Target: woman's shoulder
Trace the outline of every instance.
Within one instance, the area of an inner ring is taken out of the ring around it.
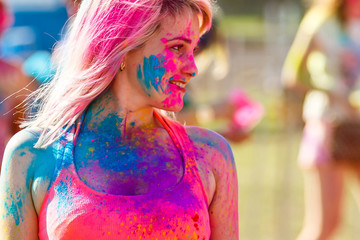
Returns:
[[[35,145],[37,141],[41,134],[42,129],[38,128],[29,128],[18,131],[12,138],[11,138],[7,145],[7,153],[11,152],[25,150],[30,150],[35,151],[34,145]]]
[[[0,181],[0,212],[7,212],[5,221],[15,223],[14,227],[18,230],[30,226],[31,229],[35,228],[34,221],[36,222],[36,214],[39,214],[43,201],[55,170],[56,162],[56,155],[54,155],[54,149],[52,146],[45,149],[40,149],[34,147],[42,131],[39,129],[32,128],[22,130],[17,133],[11,138],[6,147],[3,159]],[[8,212],[7,204],[12,204],[16,207],[12,211]]]
[[[209,203],[213,204],[215,199],[221,199],[216,197],[216,194],[229,194],[229,188],[237,188],[236,166],[231,148],[228,142],[219,134],[211,130],[194,126],[186,126],[185,128],[190,140],[193,144],[193,149],[199,174]],[[218,205],[216,204],[212,206]]]
[[[209,129],[204,128],[195,126],[186,126],[185,128],[190,140],[192,141],[195,147],[195,155],[197,159],[203,159],[211,164],[227,163],[227,165],[234,166],[234,159],[233,154],[231,148],[229,144],[225,138],[219,134]]]
[[[52,158],[54,160],[54,147],[51,146],[45,149],[40,149],[34,147],[40,136],[42,131],[40,128],[27,128],[29,129],[24,129],[15,134],[9,141],[7,145],[5,150],[2,164],[3,168],[7,169],[12,166],[15,166],[19,169],[25,170],[31,168],[36,169],[39,163],[50,163]]]

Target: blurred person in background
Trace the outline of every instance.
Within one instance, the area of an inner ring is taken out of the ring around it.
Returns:
[[[211,26],[211,5],[209,0],[141,0],[83,0],[67,35],[55,54],[57,58],[57,71],[53,79],[32,95],[40,100],[39,111],[23,123],[25,128],[13,137],[6,148],[0,184],[0,235],[8,239],[150,239],[202,239],[229,240],[238,239],[238,209],[236,168],[230,146],[223,137],[207,129],[191,126],[184,126],[166,116],[164,111],[177,112],[182,108],[186,84],[197,74],[194,53],[200,38]]]
[[[339,149],[337,126],[341,123],[352,122],[353,126],[359,124],[360,58],[360,0],[314,0],[301,22],[297,33],[284,64],[282,78],[285,89],[291,93],[304,97],[303,108],[303,117],[305,125],[298,158],[299,164],[304,174],[305,202],[305,211],[304,224],[298,240],[324,240],[332,237],[341,220],[341,206],[343,201],[344,175],[351,172],[360,176],[360,163],[351,162],[351,157],[342,157],[339,162],[334,154],[334,149],[338,148],[340,155],[346,154],[346,148]],[[348,142],[347,148],[354,148],[356,153],[360,152],[360,138]],[[357,132],[356,128],[350,127],[350,132]]]
[[[0,58],[0,170],[1,168],[1,163],[5,146],[11,136],[19,130],[18,124],[22,117],[21,109],[21,104],[30,90],[34,89],[29,78],[22,72],[20,64],[11,63],[4,59]],[[4,31],[12,24],[12,16],[3,0],[0,0],[0,39]]]

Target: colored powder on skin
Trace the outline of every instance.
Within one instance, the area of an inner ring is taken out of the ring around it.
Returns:
[[[204,134],[201,136],[197,136],[193,138],[194,143],[195,142],[202,143],[209,146],[214,148],[220,152],[224,157],[225,155],[225,159],[228,163],[235,164],[235,161],[233,157],[229,159],[229,155],[227,153],[229,152],[230,146],[226,141],[223,141],[227,144],[222,144],[220,145],[218,141],[211,140],[209,139],[214,139]],[[223,138],[222,135],[221,138]]]
[[[7,211],[6,215],[2,217],[4,218],[8,216],[11,214],[17,227],[20,223],[20,218],[22,222],[23,220],[24,222],[22,209],[23,207],[23,200],[21,196],[20,191],[17,191],[16,194],[15,198],[13,198],[13,196],[11,193],[9,196],[10,199],[15,199],[11,201],[10,204],[7,202],[5,202],[5,208]]]
[[[177,64],[175,64],[179,61],[175,59],[168,59],[170,60],[166,62],[168,63],[164,66],[167,73],[168,72],[175,72],[177,68]]]
[[[105,106],[102,105],[100,109],[93,115],[95,116],[99,116],[101,112],[102,113],[105,109]]]
[[[17,226],[24,220],[23,213],[23,208],[24,208],[23,204],[27,198],[26,193],[30,190],[31,182],[36,182],[33,178],[36,171],[38,178],[45,179],[50,179],[53,172],[50,167],[43,166],[39,168],[35,163],[36,160],[34,160],[29,167],[24,175],[26,177],[26,181],[25,185],[26,187],[26,191],[20,188],[17,192],[16,190],[15,196],[11,193],[8,186],[6,191],[8,195],[7,201],[5,203],[6,214],[2,217],[12,216]],[[48,157],[48,155],[44,156],[40,155],[37,161],[42,161]],[[19,157],[24,157],[27,153],[24,151],[19,153]],[[27,145],[22,146],[25,148],[31,148],[31,142]]]
[[[28,169],[26,175],[26,186],[28,191],[30,187],[31,186],[35,186],[32,184],[36,181],[42,181],[40,182],[50,181],[50,180],[53,176],[58,174],[58,172],[54,172],[56,163],[54,162],[56,161],[48,161],[48,159],[55,158],[58,152],[58,150],[50,152],[42,151],[41,154],[37,154],[37,156],[36,160],[32,161],[31,164]],[[57,148],[59,143],[58,142],[53,144],[55,150],[56,149],[60,149],[61,148]],[[43,162],[48,162],[44,165]]]
[[[147,92],[148,96],[150,96],[149,90],[150,91],[152,87],[153,88],[157,91],[161,90],[164,91],[161,85],[163,77],[165,74],[166,70],[164,66],[165,58],[162,56],[157,57],[157,56],[152,55],[148,58],[144,57],[143,65],[143,69],[141,69],[141,65],[140,64],[137,68],[137,77],[140,84],[145,92]]]
[[[118,115],[114,114],[108,114],[101,122],[100,124],[99,122],[99,127],[103,127],[101,128],[103,131],[107,131],[112,132],[114,126],[120,126],[123,121],[123,118],[120,118]]]
[[[145,177],[145,175],[149,168],[156,168],[160,167],[163,168],[165,164],[165,168],[169,169],[170,168],[165,162],[162,166],[151,166],[151,163],[147,162],[137,161],[137,159],[142,159],[148,156],[158,155],[157,147],[153,148],[152,147],[146,148],[140,148],[139,150],[135,151],[132,150],[136,144],[141,144],[141,142],[133,141],[128,144],[123,144],[123,142],[118,142],[114,141],[110,143],[110,147],[108,142],[105,137],[100,136],[97,140],[96,146],[94,148],[93,154],[91,162],[93,163],[92,168],[97,168],[102,169],[111,170],[110,175],[113,173],[124,173],[123,179],[131,178],[135,175],[141,175]],[[164,151],[169,152],[170,155],[173,150],[173,155],[177,155],[177,149],[167,148],[163,149]],[[77,163],[78,166],[82,166],[90,162],[85,160],[85,159]],[[96,151],[96,149],[106,149],[106,155]],[[150,137],[147,142],[151,145],[153,140]],[[85,154],[88,150],[88,148],[83,148]],[[148,175],[152,180],[153,174]],[[83,134],[83,139],[84,137],[88,138],[89,137]],[[176,182],[176,180],[172,180],[172,182]],[[174,174],[175,179],[177,174]],[[113,159],[110,162],[109,159]],[[93,136],[89,136],[90,138]],[[83,145],[87,145],[86,143]],[[161,186],[158,187],[162,188]]]
[[[182,98],[179,92],[178,95],[176,98],[167,98],[163,101],[162,102],[164,107],[167,108],[181,104],[182,104]]]
[[[177,64],[178,65],[182,63],[177,59],[175,57],[173,52],[169,50],[166,50],[166,55],[167,56],[163,57],[166,61],[166,65],[165,63],[164,66],[166,72],[175,72],[177,68]],[[168,40],[166,38],[162,38],[161,41],[162,42],[165,44],[167,44]]]
[[[165,38],[161,38],[160,41],[165,44],[169,41]],[[169,33],[167,33],[167,36],[169,36]],[[170,33],[170,35],[171,35],[171,34]]]
[[[99,166],[100,168],[112,170],[112,171],[117,172],[123,171],[128,173],[129,172],[134,169],[137,169],[137,164],[136,159],[140,158],[139,157],[138,154],[137,154],[133,152],[129,152],[126,148],[122,147],[124,148],[120,150],[115,148],[113,151],[109,151],[108,156],[109,157],[103,159],[99,159]],[[113,161],[108,161],[107,158],[112,159],[118,159]],[[126,157],[124,158],[121,153],[126,153]]]
[[[106,134],[97,135],[90,133],[82,133],[81,141],[82,145],[89,147],[83,148],[77,148],[76,152],[76,156],[86,156],[86,158],[81,159],[77,163],[80,169],[82,167],[88,167],[89,162],[97,161],[100,168],[104,169],[108,169],[112,170],[116,172],[129,170],[137,167],[133,165],[137,162],[135,160],[140,157],[136,154],[132,152],[129,145],[124,143],[122,137],[115,137],[112,133]],[[106,155],[98,151],[102,151],[106,150]],[[86,160],[87,157],[93,159],[90,161]],[[121,154],[126,153],[126,158]],[[92,141],[95,136],[96,138],[95,142]],[[108,159],[114,159],[113,161],[108,161]],[[116,161],[117,158],[120,161]],[[90,148],[89,144],[92,146]]]
[[[189,62],[191,62],[192,67],[196,69],[197,68],[195,62],[194,56],[192,55],[188,55],[186,56]],[[193,75],[191,76],[195,76],[195,72],[191,74]]]

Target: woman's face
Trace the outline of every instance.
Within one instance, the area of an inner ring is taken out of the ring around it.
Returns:
[[[197,15],[185,13],[176,17],[170,17],[163,20],[158,31],[146,42],[144,46],[127,54],[125,58],[126,68],[126,73],[128,77],[131,88],[137,90],[137,97],[144,98],[144,103],[150,106],[171,111],[179,111],[183,106],[183,97],[186,91],[185,87],[188,83],[197,73],[197,69],[194,60],[194,52],[199,41],[199,21]]]

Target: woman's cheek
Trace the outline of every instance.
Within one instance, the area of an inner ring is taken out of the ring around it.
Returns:
[[[164,64],[167,73],[172,74],[176,73],[179,65],[181,64],[181,61],[176,58],[172,58],[167,60],[165,66]]]
[[[170,74],[172,73],[176,73],[177,70],[179,65],[181,64],[181,62],[173,52],[169,50],[167,50],[166,49],[165,54],[163,57],[165,61],[164,62],[164,66],[166,70],[166,72]]]
[[[139,64],[137,68],[137,79],[139,83],[145,92],[148,96],[152,96],[150,94],[152,90],[153,89],[158,92],[160,91],[164,91],[162,84],[162,80],[164,77],[167,71],[165,67],[164,66],[165,58],[162,56],[158,56],[152,55],[147,58],[146,56],[143,61],[143,65]]]

